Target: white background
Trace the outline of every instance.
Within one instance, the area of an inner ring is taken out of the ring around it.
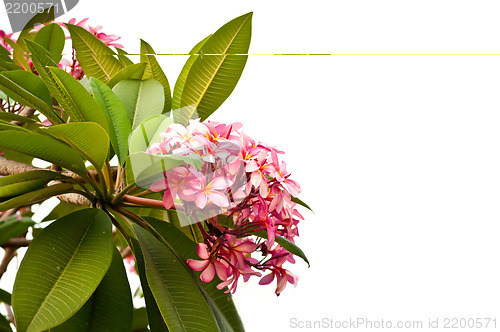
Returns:
[[[235,298],[248,331],[296,331],[290,323],[293,318],[303,321],[324,319],[422,320],[426,326],[428,319],[463,318],[495,318],[500,329],[500,204],[500,55],[368,55],[284,56],[252,55],[235,91],[212,118],[223,122],[240,121],[251,136],[286,151],[288,169],[303,188],[302,199],[311,205],[316,214],[302,211],[306,219],[300,225],[300,237],[297,241],[311,261],[311,268],[298,259],[296,266],[290,268],[301,277],[297,288],[289,287],[277,298],[273,287],[241,283]],[[200,40],[231,19],[250,11],[254,11],[251,53],[464,54],[500,53],[500,3],[496,1],[362,1],[358,0],[332,1],[114,1],[80,0],[78,6],[61,20],[90,17],[90,25],[104,25],[104,32],[123,36],[121,41],[129,52],[139,52],[139,37],[149,42],[158,53],[186,53]],[[161,56],[160,61],[173,87],[186,56]]]

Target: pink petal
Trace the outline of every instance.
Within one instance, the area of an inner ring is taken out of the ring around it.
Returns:
[[[198,208],[202,209],[206,206],[207,202],[207,197],[204,193],[200,192],[199,191],[196,195],[195,199],[195,203]]]
[[[218,261],[216,261],[215,264],[215,268],[217,275],[221,281],[224,281],[228,279],[230,274],[229,269],[229,267],[225,266],[222,262]]]
[[[198,243],[197,248],[197,253],[200,258],[207,260],[209,257],[209,253],[207,249],[207,245],[202,243]]]
[[[286,179],[285,182],[286,185],[288,190],[292,196],[297,197],[297,196],[301,191],[300,185],[295,181],[290,179]]]
[[[246,172],[253,172],[259,169],[260,167],[255,160],[251,160],[246,166],[245,169]]]
[[[259,282],[260,285],[266,285],[271,283],[274,279],[274,273],[270,273],[262,278]]]
[[[259,187],[262,180],[262,176],[260,172],[258,171],[251,173],[251,177],[250,181],[256,188]]]
[[[150,190],[154,192],[158,192],[166,190],[168,186],[168,182],[166,178],[164,177],[152,183],[150,187]]]
[[[208,266],[203,272],[200,276],[200,279],[204,282],[209,282],[213,280],[215,273],[215,268],[213,264],[209,264]]]
[[[268,194],[268,186],[267,181],[266,179],[262,179],[262,182],[260,183],[259,194],[264,198],[266,198]]]
[[[226,178],[222,177],[217,177],[219,178],[214,179],[209,185],[211,188],[216,189],[224,190],[225,189],[232,185],[232,181]]]
[[[166,190],[163,196],[163,200],[162,201],[165,208],[168,209],[172,208],[174,205],[174,195],[170,190]]]
[[[200,271],[204,269],[209,265],[209,261],[206,260],[202,261],[195,260],[191,259],[190,258],[187,262],[187,263],[192,269],[196,271]]]
[[[226,207],[230,204],[229,203],[227,196],[221,193],[214,191],[213,191],[208,194],[208,197],[212,203],[213,202],[216,205],[220,207]],[[199,207],[202,208],[204,207]]]

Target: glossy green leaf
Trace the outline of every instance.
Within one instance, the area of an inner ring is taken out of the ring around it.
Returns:
[[[14,100],[24,105],[29,106],[38,110],[49,119],[52,123],[60,123],[62,121],[52,109],[52,100],[49,91],[43,82],[41,78],[29,72],[23,71],[15,71],[5,72],[5,71],[0,74],[0,89],[7,95]]]
[[[7,130],[25,131],[29,131],[25,128],[6,121],[2,120],[0,120],[0,131]],[[5,114],[9,114],[11,113],[7,113]]]
[[[132,331],[137,332],[135,331],[139,332],[146,331],[149,324],[147,312],[147,310],[144,306],[140,308],[134,308],[133,313]]]
[[[96,209],[88,209],[75,212],[54,222],[43,230],[32,242],[21,264],[15,281],[12,302],[17,324],[18,331],[43,331],[58,325],[65,321],[76,313],[87,301],[94,292],[107,272],[112,260],[113,252],[111,229],[111,221],[104,211]]]
[[[11,329],[10,322],[2,315],[0,315],[0,332],[12,332],[12,327]]]
[[[37,190],[14,197],[1,202],[0,203],[0,212],[8,210],[14,208],[18,208],[23,206],[30,205],[41,202],[51,197],[66,193],[72,189],[73,189],[73,185],[69,183],[61,183],[41,189]]]
[[[275,240],[279,245],[292,254],[302,258],[308,265],[310,268],[310,264],[304,252],[297,245],[280,235],[276,234]],[[260,231],[253,233],[253,234],[258,236],[264,239],[267,239],[268,237],[267,231]]]
[[[212,35],[209,35],[193,47],[193,49],[189,52],[190,56],[183,67],[175,84],[173,95],[172,106],[173,111],[174,109],[174,118],[178,118],[180,115],[179,113],[178,115],[176,110],[180,108],[180,104],[183,90],[189,72],[195,60],[200,56],[199,52],[202,47],[205,43]]]
[[[66,144],[48,136],[35,133],[14,131],[0,131],[0,149],[5,148],[9,149],[37,158],[51,162],[55,164],[73,171],[78,174],[86,174],[86,168],[80,156],[70,147]]]
[[[164,321],[150,287],[149,283],[146,276],[146,272],[144,258],[142,252],[141,247],[139,243],[136,239],[132,239],[131,247],[133,251],[136,263],[135,267],[140,279],[148,316],[149,325],[152,331],[159,332],[168,332],[169,330],[166,325]]]
[[[118,48],[115,47],[115,51],[117,52],[117,57],[124,67],[130,66],[134,64],[126,55],[128,55],[128,51],[127,53],[125,50]]]
[[[180,112],[175,119],[178,123],[186,125],[191,117],[197,112],[202,121],[215,111],[229,96],[234,89],[243,71],[248,57],[247,53],[250,46],[252,13],[248,13],[237,18],[224,25],[207,40],[200,50],[203,55],[198,57],[191,66],[185,82],[179,107],[190,107],[187,112]]]
[[[1,112],[0,113],[0,120],[8,121],[29,122],[33,123],[37,121],[33,119],[13,113]]]
[[[58,173],[47,170],[34,170],[31,171],[0,177],[0,198],[10,197],[20,195],[34,190],[43,188],[46,184],[52,180],[65,178],[66,177]]]
[[[62,106],[69,105],[69,108],[64,108],[64,111],[69,113],[71,120],[79,122],[83,121],[94,122],[102,126],[107,132],[108,128],[106,119],[100,108],[87,90],[73,77],[68,73],[61,69],[56,67],[48,67],[49,71],[52,77],[58,86],[64,98],[62,101],[58,100]],[[55,96],[57,100],[59,96]]]
[[[21,32],[18,38],[18,42],[23,49],[26,46],[25,41],[33,41],[36,35],[37,34],[31,32],[35,27],[36,25],[45,24],[48,22],[53,21],[55,17],[54,12],[54,6],[48,7],[50,8],[45,8],[42,12],[38,13],[30,19]]]
[[[122,103],[109,87],[105,84],[94,78],[90,78],[90,83],[91,87],[95,99],[100,107],[107,120],[111,143],[114,150],[118,157],[120,165],[124,163],[128,154],[128,141],[131,131],[131,124],[130,124],[127,112]]]
[[[166,246],[147,231],[134,224],[134,229],[141,247],[145,265],[146,275],[148,282],[161,314],[169,330],[176,331],[194,331],[198,330],[207,332],[220,330],[211,308],[208,303],[204,295],[189,270],[189,268],[175,253],[171,248]]]
[[[10,55],[12,54],[4,47],[3,46],[0,50],[0,59],[2,59],[6,61],[11,61]]]
[[[36,223],[30,218],[22,218],[18,219],[14,216],[1,222],[0,223],[0,245],[8,241],[13,237],[18,237],[25,233],[29,228]]]
[[[110,88],[112,89],[116,84],[123,80],[130,79],[137,80],[141,80],[144,74],[146,67],[146,63],[139,63],[137,64],[132,64],[124,68],[117,73],[112,79],[108,81],[106,85]]]
[[[21,67],[12,61],[1,58],[0,59],[0,72],[4,71],[8,71],[21,70]]]
[[[3,40],[4,41],[13,49],[13,59],[14,63],[22,67],[22,68],[27,71],[31,69],[30,68],[26,58],[26,49],[19,43],[14,42],[12,39],[4,37]]]
[[[154,142],[160,142],[161,140],[159,133],[166,131],[169,125],[173,123],[173,119],[163,114],[161,114],[149,118],[143,121],[138,127],[134,129],[129,139],[129,149],[131,154],[138,152],[145,152],[148,147]]]
[[[204,290],[206,298],[211,307],[220,326],[224,327],[226,331],[244,332],[243,324],[235,306],[230,293],[223,293],[227,289],[220,290],[216,288],[220,281],[215,277],[213,281],[209,283],[204,283],[200,281],[198,277],[199,273],[195,273],[195,280],[199,286]],[[199,260],[196,250],[197,244],[191,240],[177,228],[173,224],[160,220],[156,220],[152,218],[144,218],[148,223],[153,226],[156,230],[175,251],[178,256],[184,261],[191,258]]]
[[[11,304],[11,294],[8,292],[2,289],[0,289],[0,302],[3,302],[9,305]]]
[[[113,259],[109,268],[106,274],[97,288],[90,298],[78,312],[68,320],[62,324],[54,328],[50,329],[50,332],[99,332],[103,331],[118,332],[131,331],[132,325],[132,298],[126,273],[120,253],[114,248]]]
[[[170,86],[167,78],[164,72],[158,62],[155,56],[156,54],[152,47],[148,43],[141,39],[141,54],[140,61],[147,64],[143,78],[144,79],[153,78],[162,84],[164,92],[164,108],[163,112],[165,113],[170,111],[172,106],[172,99]]]
[[[50,221],[54,220],[59,219],[69,214],[78,210],[82,210],[87,208],[88,207],[71,204],[70,204],[63,202],[59,202],[57,206],[53,208],[51,212],[41,221],[43,222]]]
[[[308,209],[312,212],[314,213],[314,211],[304,202],[298,198],[296,197],[291,196],[291,201],[296,203]]]
[[[75,25],[67,24],[66,25],[70,33],[73,45],[77,53],[77,58],[83,70],[88,77],[95,77],[101,81],[106,82],[110,80],[114,76],[125,66],[115,57],[116,53],[95,36],[84,28]]]
[[[65,43],[65,35],[63,29],[57,24],[53,23],[44,27],[37,32],[34,41],[46,49],[51,55],[52,60],[57,64],[61,60],[64,47]]]
[[[41,129],[41,132],[46,133],[58,139],[63,141],[73,148],[84,158],[92,163],[97,169],[101,169],[106,161],[108,156],[110,142],[108,134],[100,125],[90,122],[85,123],[70,123],[52,126]]]
[[[164,97],[163,86],[155,79],[142,80],[124,80],[118,83],[113,89],[113,91],[123,104],[126,110],[133,130],[145,120],[156,115],[162,114],[164,106]]]

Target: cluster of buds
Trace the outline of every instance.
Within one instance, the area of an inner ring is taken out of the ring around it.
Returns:
[[[295,263],[293,255],[278,244],[276,240],[278,236],[292,242],[298,234],[297,224],[303,218],[295,208],[296,203],[291,200],[300,193],[300,185],[291,179],[284,161],[280,161],[278,155],[284,152],[254,140],[241,131],[242,124],[236,123],[228,125],[211,121],[203,122],[192,119],[187,127],[172,123],[166,131],[161,133],[161,142],[152,144],[148,149],[148,153],[158,155],[174,155],[186,157],[196,157],[202,160],[201,168],[189,163],[164,172],[162,177],[151,184],[150,190],[154,192],[163,192],[163,203],[166,209],[182,207],[186,215],[196,222],[204,238],[204,243],[199,243],[197,249],[200,260],[188,260],[187,264],[194,270],[202,272],[200,277],[203,282],[211,282],[216,274],[220,280],[219,289],[229,287],[228,291],[235,292],[240,275],[246,281],[252,276],[263,276],[259,284],[270,284],[276,277],[277,281],[276,295],[280,294],[288,283],[296,284],[297,278],[282,266],[286,262]],[[251,255],[257,252],[261,255],[259,261]],[[199,220],[206,220],[206,228],[200,225]]]

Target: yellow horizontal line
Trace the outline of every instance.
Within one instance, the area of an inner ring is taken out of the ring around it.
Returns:
[[[413,56],[418,55],[447,55],[445,56],[454,55],[494,55],[498,56],[500,53],[496,54],[497,53],[312,53],[308,54],[296,53],[283,53],[281,54],[264,53],[260,54],[196,54],[198,55],[207,56],[234,55],[240,55],[244,56],[249,55],[256,56],[286,56],[284,55],[293,56],[325,56],[348,55],[368,55],[389,56],[402,55],[400,56],[411,55]],[[171,53],[158,53],[154,55],[168,55],[166,56],[177,55],[188,56],[192,54],[181,53],[177,54]],[[141,54],[134,54],[130,53],[124,55],[133,55],[138,56]]]

